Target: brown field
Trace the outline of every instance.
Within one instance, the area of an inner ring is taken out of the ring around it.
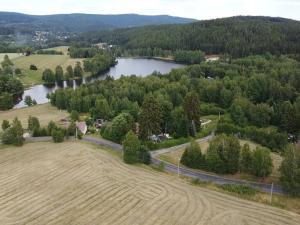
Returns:
[[[28,124],[27,122],[29,115],[34,116],[38,118],[42,127],[48,124],[51,120],[55,122],[57,122],[61,119],[67,117],[69,114],[65,111],[59,111],[57,108],[53,107],[49,104],[41,104],[43,105],[38,105],[31,107],[19,109],[14,109],[0,112],[0,127],[4,119],[11,121],[10,122],[16,117],[22,122],[23,128],[27,128]],[[0,130],[2,130],[1,126]]]
[[[294,213],[245,200],[240,199],[203,188],[190,185],[186,182],[175,177],[140,167],[125,165],[119,158],[90,144],[70,142],[60,144],[48,143],[40,143],[28,144],[20,148],[11,147],[0,149],[0,220],[2,225],[17,224],[34,224],[38,225],[45,224],[110,224],[135,225],[142,224],[191,225],[196,224],[213,225],[294,225],[299,224],[300,216]]]
[[[273,169],[272,173],[270,177],[272,181],[277,182],[279,177],[280,177],[280,173],[279,169],[282,161],[282,157],[278,154],[272,152],[271,155],[273,162]],[[159,158],[165,161],[169,162],[173,164],[177,164],[178,163],[178,159],[180,159],[185,149],[180,149],[178,150],[160,155]],[[256,177],[252,176],[248,176],[247,174],[237,174],[233,176],[229,175],[229,177],[241,179],[249,179],[254,181],[258,181]],[[251,150],[254,150],[257,146],[261,146],[260,145],[248,140],[240,140],[240,142],[241,148],[244,144],[248,143],[250,147]],[[207,141],[206,141],[199,142],[199,144],[202,152],[205,154],[209,146],[209,142]]]

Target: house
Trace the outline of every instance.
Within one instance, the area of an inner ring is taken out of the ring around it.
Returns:
[[[76,124],[75,124],[77,129],[84,135],[87,133],[88,128],[86,122],[76,122]],[[71,122],[69,120],[65,120],[63,119],[60,121],[64,123],[62,124],[65,129],[66,129],[70,126]]]
[[[83,135],[85,135],[87,132],[88,126],[87,128],[86,122],[76,122],[76,127],[80,130]]]
[[[153,135],[149,137],[150,140],[157,143],[162,142],[166,140],[172,138],[168,135],[170,134],[161,134],[157,135]]]
[[[105,120],[103,119],[97,119],[95,122],[95,126],[98,130],[99,129],[105,124]]]
[[[110,46],[106,43],[98,43],[93,46],[99,49],[106,49]]]
[[[211,62],[218,61],[220,57],[217,55],[209,55],[205,56],[206,63],[207,62]]]

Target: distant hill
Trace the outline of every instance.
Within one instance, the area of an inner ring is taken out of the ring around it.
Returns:
[[[81,41],[92,42],[97,42],[101,41],[119,45],[130,49],[145,48],[159,48],[167,50],[175,50],[179,49],[194,50],[202,50],[209,54],[227,53],[236,56],[242,56],[254,54],[263,54],[269,52],[273,54],[300,53],[300,21],[296,21],[282,18],[242,16],[195,22],[194,23],[179,25],[172,25],[150,26],[137,28],[121,29],[107,32],[91,33],[80,37]]]
[[[92,31],[97,31],[110,29],[135,27],[139,26],[169,24],[178,24],[194,22],[196,20],[165,15],[149,16],[133,14],[111,15],[80,14],[63,14],[39,16],[7,12],[0,12],[0,27],[5,29],[6,34],[8,31],[15,32],[25,32],[29,33],[36,30],[59,32],[67,32],[74,33]]]

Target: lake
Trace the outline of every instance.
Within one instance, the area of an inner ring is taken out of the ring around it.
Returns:
[[[108,72],[98,77],[86,80],[84,78],[82,82],[73,82],[73,88],[75,88],[82,83],[91,82],[95,80],[102,80],[109,75],[117,79],[123,75],[127,76],[132,75],[143,76],[147,76],[151,74],[155,71],[159,72],[163,74],[169,73],[173,69],[181,68],[185,66],[184,65],[166,61],[152,59],[130,58],[118,58],[118,64],[110,69]],[[36,85],[24,91],[23,98],[18,104],[16,104],[14,108],[21,108],[26,106],[24,102],[25,96],[30,96],[37,101],[38,104],[48,103],[48,99],[46,98],[47,94],[55,91],[56,89],[67,86],[66,81],[62,87],[57,85],[49,87],[42,85]]]

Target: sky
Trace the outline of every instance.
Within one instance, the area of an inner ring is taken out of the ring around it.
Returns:
[[[300,20],[300,0],[7,0],[0,0],[0,11],[4,11],[17,12],[38,15],[69,13],[113,14],[117,14],[134,13],[148,15],[159,15],[164,14],[183,17],[199,19],[200,20],[227,17],[241,15],[250,15],[257,16],[262,15],[267,16],[282,17]]]

